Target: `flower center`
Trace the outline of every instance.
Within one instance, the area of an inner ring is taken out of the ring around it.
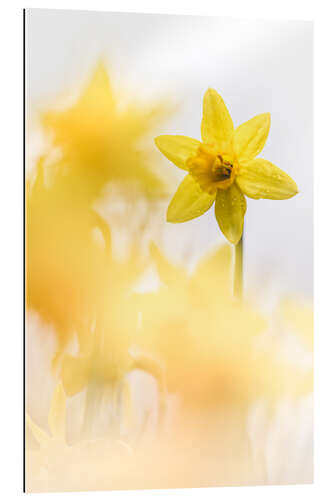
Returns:
[[[234,181],[237,168],[232,156],[226,153],[220,152],[206,145],[200,145],[196,155],[188,160],[189,172],[199,184],[202,190],[207,192],[210,194],[214,194],[219,189],[228,189]]]
[[[218,155],[217,155],[214,161],[212,168],[212,173],[213,175],[216,179],[216,181],[223,181],[229,179],[230,179],[232,173],[233,167],[232,163],[228,161],[224,161],[222,155],[220,154]]]

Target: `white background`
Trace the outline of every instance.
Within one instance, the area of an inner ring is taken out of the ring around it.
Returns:
[[[331,373],[333,347],[331,314],[332,276],[331,199],[333,182],[330,146],[332,142],[332,90],[333,86],[331,49],[333,45],[332,34],[332,16],[324,2],[279,1],[279,7],[276,2],[261,1],[205,2],[205,6],[186,8],[185,2],[176,2],[168,1],[168,8],[159,6],[157,2],[81,2],[57,2],[56,7],[107,10],[214,15],[250,18],[315,19],[315,105],[315,246],[316,358],[315,485],[298,487],[260,487],[206,490],[182,490],[178,491],[89,493],[83,494],[91,498],[113,494],[113,498],[218,498],[222,495],[227,498],[276,498],[300,495],[304,498],[330,498],[332,494],[332,427],[333,417],[332,406]],[[1,491],[6,498],[21,496],[22,483],[22,314],[22,131],[22,35],[21,31],[22,17],[20,10],[24,6],[19,2],[13,3],[2,12],[1,45],[2,56],[1,101],[1,136],[3,166],[1,201],[2,234],[1,261],[2,292],[1,299],[2,310],[1,403],[1,425],[2,445]],[[30,7],[55,7],[55,2],[31,3]]]

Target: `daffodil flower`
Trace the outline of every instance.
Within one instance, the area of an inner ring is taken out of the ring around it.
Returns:
[[[116,94],[113,90],[106,65],[100,62],[77,100],[70,107],[63,109],[51,109],[41,114],[41,122],[46,133],[50,134],[53,146],[63,153],[60,161],[49,164],[49,171],[59,170],[61,174],[56,176],[54,180],[55,187],[71,194],[74,199],[81,199],[85,204],[93,202],[101,193],[105,184],[111,181],[131,184],[129,193],[132,197],[144,195],[149,199],[154,200],[165,196],[167,189],[165,180],[161,176],[161,171],[157,175],[149,165],[150,151],[146,148],[138,148],[138,144],[144,134],[169,112],[168,106],[163,103],[153,103],[150,108],[144,108],[132,100],[132,104],[122,105],[125,95]]]
[[[256,199],[263,198],[277,200],[289,199],[298,192],[297,185],[291,177],[270,162],[256,156],[262,151],[268,135],[270,126],[270,113],[265,113],[258,115],[234,129],[233,121],[221,96],[213,89],[208,89],[204,95],[203,106],[203,115],[201,127],[202,142],[189,137],[178,135],[162,135],[155,139],[156,145],[163,154],[178,167],[188,172],[170,203],[167,213],[167,222],[178,223],[188,221],[205,213],[215,201],[215,215],[221,231],[231,243],[237,244],[242,236],[246,202],[244,195]]]
[[[275,342],[267,335],[268,319],[247,301],[234,301],[230,288],[230,280],[232,273],[232,248],[227,243],[201,258],[191,273],[171,262],[155,244],[151,244],[150,251],[161,285],[159,289],[152,292],[138,294],[137,301],[142,316],[141,321],[142,327],[137,333],[137,345],[154,356],[165,366],[166,382],[169,392],[177,394],[181,403],[180,411],[190,409],[189,418],[197,411],[202,414],[209,409],[223,409],[224,415],[239,411],[247,418],[249,409],[258,401],[262,401],[273,409],[281,397],[298,397],[308,394],[312,389],[312,372],[304,373],[304,366],[294,366],[279,350],[280,340]],[[302,329],[305,318],[300,312],[293,310],[289,315],[291,327]]]

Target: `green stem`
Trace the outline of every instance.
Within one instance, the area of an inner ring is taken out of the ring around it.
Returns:
[[[88,439],[92,439],[94,436],[94,427],[96,422],[105,410],[106,406],[104,405],[112,405],[113,409],[113,416],[110,416],[108,433],[117,439],[119,439],[121,430],[120,423],[121,425],[122,409],[122,381],[120,381],[113,386],[107,385],[104,382],[96,379],[92,373],[91,379],[87,385],[85,403],[82,431],[83,438]]]
[[[158,362],[152,358],[144,355],[139,355],[134,361],[133,367],[144,371],[151,374],[155,379],[157,383],[159,395],[158,400],[158,422],[159,430],[162,430],[165,422],[166,412],[166,397],[167,393],[165,375],[164,370]]]
[[[235,250],[234,271],[234,296],[241,300],[243,296],[243,235],[237,245],[235,245]]]
[[[82,434],[85,439],[92,439],[93,423],[100,408],[102,397],[102,388],[99,383],[92,378],[89,382],[86,391],[85,401],[84,416],[83,421]]]
[[[98,323],[93,333],[94,337],[94,340],[90,371],[89,381],[86,389],[84,413],[82,431],[82,435],[87,439],[91,439],[93,434],[93,424],[100,411],[104,393],[105,387],[104,385],[98,376],[99,361],[101,358],[101,352],[103,348],[103,331]]]

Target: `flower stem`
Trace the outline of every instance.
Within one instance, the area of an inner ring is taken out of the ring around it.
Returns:
[[[157,383],[158,387],[159,396],[158,397],[158,426],[160,431],[163,430],[163,426],[165,422],[166,414],[166,391],[167,393],[166,385],[164,369],[162,367],[157,361],[150,357],[143,355],[139,355],[135,360],[133,365],[136,369],[140,369],[146,372],[151,374],[155,379]]]
[[[234,270],[234,296],[241,300],[243,296],[243,235],[237,245],[235,245],[235,249]]]
[[[89,382],[86,390],[84,414],[82,430],[82,436],[87,439],[92,439],[94,417],[95,419],[101,404],[102,396],[102,387],[92,378]]]

